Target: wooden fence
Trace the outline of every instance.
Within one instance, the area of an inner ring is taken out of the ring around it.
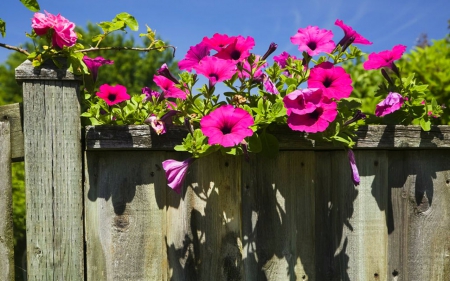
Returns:
[[[287,131],[273,132],[280,141],[280,154],[272,160],[253,154],[248,162],[241,158],[216,154],[195,161],[190,170],[182,194],[178,195],[168,188],[161,162],[167,159],[184,160],[188,155],[172,151],[173,144],[180,142],[184,132],[174,129],[158,137],[146,126],[106,126],[88,127],[81,133],[78,79],[63,71],[46,68],[37,71],[25,62],[16,71],[16,79],[24,85],[23,141],[19,141],[22,130],[12,130],[9,121],[0,122],[0,215],[5,217],[0,218],[0,259],[9,261],[0,265],[0,280],[13,280],[11,219],[10,160],[25,158],[27,214],[27,268],[28,280],[315,280],[395,280],[400,281],[427,280],[450,281],[450,126],[436,126],[428,133],[415,126],[371,126],[360,129],[355,155],[362,182],[355,188],[350,179],[350,169],[346,153],[342,150],[306,140],[300,134]],[[5,107],[0,107],[0,116],[20,116],[16,110],[6,113]]]

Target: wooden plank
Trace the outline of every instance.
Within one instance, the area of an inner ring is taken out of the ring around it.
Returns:
[[[360,186],[355,187],[352,182],[349,162],[346,152],[333,151],[335,152],[317,152],[316,156],[320,161],[317,166],[316,216],[316,232],[322,231],[317,236],[316,247],[318,256],[316,260],[318,265],[318,280],[385,280],[387,268],[387,231],[385,214],[387,198],[387,192],[383,189],[387,182],[387,166],[386,155],[384,151],[356,151],[355,155],[361,178]]]
[[[97,281],[106,280],[167,280],[167,260],[165,239],[166,231],[165,215],[167,187],[164,172],[161,168],[161,164],[165,156],[165,152],[123,152],[87,152],[85,160],[86,172],[85,205],[87,280]]]
[[[11,144],[11,156],[13,162],[19,161],[23,161],[24,153],[23,126],[22,128],[23,117],[22,104],[17,103],[1,106],[0,107],[0,120],[7,120],[10,122]]]
[[[80,105],[78,100],[79,82],[62,79],[58,71],[49,70],[48,73],[56,73],[55,76],[41,76],[39,81],[34,75],[34,69],[29,70],[30,76],[21,75],[24,68],[32,66],[28,63],[24,63],[16,70],[17,78],[23,81],[24,133],[26,203],[27,211],[27,272],[29,280],[62,280],[66,278],[73,280],[84,280],[84,273],[83,204],[82,181]]]
[[[241,222],[241,214],[240,210],[241,202],[240,194],[241,190],[241,161],[240,157],[226,156],[216,153],[194,162],[186,179],[185,188],[181,196],[168,189],[167,214],[167,244],[170,280],[242,280],[243,276]],[[176,160],[184,160],[183,155],[173,153],[166,156],[177,156]]]
[[[11,281],[15,280],[14,255],[13,222],[12,213],[12,196],[11,161],[10,122],[8,121],[0,121],[0,260],[2,261],[0,264],[0,280]]]
[[[313,151],[292,151],[288,152],[282,152],[274,159],[267,159],[260,155],[251,158],[249,163],[243,163],[242,184],[243,248],[244,254],[245,276],[244,280],[316,280],[315,247],[315,186],[314,181],[316,162],[316,158]]]
[[[392,231],[389,237],[389,271],[391,276],[396,275],[398,281],[413,280],[450,280],[450,215],[449,211],[450,197],[450,165],[448,161],[450,154],[446,151],[415,151],[413,152],[399,152],[392,154],[390,162],[390,187],[392,191]]]
[[[173,127],[165,134],[157,136],[148,125],[132,125],[128,126],[86,126],[86,150],[172,150],[174,145],[180,144],[182,140],[187,134],[187,130],[182,127]],[[361,126],[357,133],[356,149],[423,149],[450,148],[450,126],[433,126],[429,132],[422,131],[419,126],[396,126],[374,125],[372,126]],[[317,150],[330,149],[339,150],[342,148],[333,146],[331,143],[317,142],[307,139],[303,133],[293,131],[288,128],[280,128],[271,132],[278,138],[280,146],[280,150]]]

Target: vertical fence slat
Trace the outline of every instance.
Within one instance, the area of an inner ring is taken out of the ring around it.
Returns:
[[[169,190],[167,217],[167,247],[168,251],[170,280],[242,280],[243,275],[242,254],[240,199],[241,181],[241,158],[231,156],[225,157],[216,153],[193,163],[186,180],[187,190],[180,196]],[[176,159],[182,160],[179,153]],[[173,156],[177,154],[168,154]]]
[[[257,155],[253,155],[249,163],[243,162],[243,187],[242,196],[243,230],[245,266],[245,280],[316,280],[315,251],[315,203],[314,180],[316,160],[313,151],[283,151],[274,159],[270,159]]]
[[[450,164],[448,160],[450,156],[450,150],[440,151],[434,150],[418,151],[407,151],[393,152],[390,162],[390,187],[392,191],[393,222],[392,229],[389,239],[389,272],[391,276],[396,275],[398,281],[415,280],[446,280],[450,278],[450,241],[447,236],[450,231]]]
[[[13,281],[15,277],[14,270],[14,254],[12,208],[12,192],[11,169],[11,153],[10,130],[10,126],[9,121],[0,121],[0,261],[0,280]]]
[[[317,250],[318,280],[378,280],[384,280],[386,275],[387,259],[387,232],[386,221],[387,193],[386,189],[387,179],[387,159],[384,151],[355,151],[355,156],[361,179],[360,185],[356,187],[352,184],[349,163],[346,152],[334,151],[332,152],[315,152],[320,160],[317,166],[317,183],[316,196],[318,197],[317,204],[316,232],[318,232]]]
[[[165,241],[166,226],[165,221],[165,214],[166,190],[164,172],[161,168],[161,163],[164,159],[165,152],[158,152],[120,151],[116,152],[86,152],[86,179],[85,198],[87,262],[87,281],[120,280],[144,281],[149,280],[167,280],[167,261]]]
[[[84,280],[84,260],[83,213],[81,134],[79,95],[79,81],[71,74],[54,66],[44,66],[40,69],[34,69],[28,60],[16,69],[16,79],[23,83],[25,173],[27,220],[27,273],[30,280]]]

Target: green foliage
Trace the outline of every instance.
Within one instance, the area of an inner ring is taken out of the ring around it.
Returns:
[[[25,196],[24,173],[24,162],[12,163],[12,177],[13,199],[13,212],[14,234],[14,244],[16,245],[25,238],[25,221],[26,217]]]
[[[410,52],[405,54],[396,64],[402,73],[404,89],[399,85],[399,79],[395,80],[396,86],[390,87],[378,70],[374,70],[368,71],[364,70],[361,63],[361,59],[357,59],[355,63],[349,61],[343,64],[347,72],[351,74],[354,89],[351,96],[360,98],[362,102],[361,110],[369,116],[366,123],[405,124],[413,123],[422,125],[424,129],[429,127],[431,123],[438,124],[450,124],[450,109],[447,102],[450,97],[450,57],[450,42],[447,38],[439,40],[434,40],[432,46],[416,47]],[[396,90],[403,95],[408,94],[410,99],[402,110],[386,116],[383,118],[378,118],[373,115],[377,104],[386,97],[386,91]],[[439,112],[443,110],[439,119],[428,116],[428,112]],[[425,101],[425,106],[421,103]],[[400,116],[403,120],[399,120]]]
[[[409,53],[405,55],[403,59],[399,61],[398,65],[402,72],[408,75],[415,73],[416,84],[428,84],[428,95],[435,98],[438,105],[443,105],[446,107],[440,121],[441,124],[450,124],[450,110],[448,102],[450,98],[450,41],[446,38],[438,40],[432,40],[433,44],[422,48],[416,47]]]
[[[33,12],[36,12],[40,10],[40,7],[37,1],[35,0],[20,0],[21,3],[27,8]]]
[[[107,59],[113,60],[114,64],[101,67],[99,71],[99,75],[97,81],[97,85],[101,85],[107,83],[112,85],[119,84],[126,86],[129,94],[140,94],[141,90],[144,86],[155,88],[153,77],[158,69],[163,63],[167,63],[173,74],[177,72],[172,53],[168,50],[161,52],[152,51],[146,52],[142,52],[127,50],[102,50],[97,52],[87,53],[91,58],[101,56]],[[136,43],[134,37],[128,37],[120,33],[112,33],[103,39],[102,44],[106,46],[140,47]],[[99,27],[93,24],[89,23],[85,30],[78,28],[75,30],[82,35],[82,41],[85,47],[89,47],[94,37],[101,32]],[[150,40],[142,37],[141,46],[146,46],[150,45]]]

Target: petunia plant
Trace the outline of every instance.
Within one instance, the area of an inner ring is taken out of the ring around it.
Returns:
[[[61,58],[66,58],[69,70],[84,77],[84,95],[87,109],[82,113],[86,124],[105,125],[148,124],[158,135],[166,133],[170,126],[186,127],[186,135],[182,142],[173,148],[177,151],[189,152],[192,156],[183,161],[167,160],[163,162],[169,187],[180,194],[189,166],[194,160],[216,152],[234,155],[248,159],[251,153],[261,153],[269,157],[275,156],[278,150],[278,141],[271,132],[274,127],[285,127],[316,141],[330,142],[347,150],[353,183],[359,185],[359,175],[353,152],[358,126],[369,123],[386,124],[420,124],[424,130],[429,130],[433,119],[439,117],[442,111],[434,99],[427,99],[427,85],[416,84],[413,75],[404,78],[394,62],[402,57],[407,47],[400,45],[394,46],[392,50],[366,55],[355,45],[368,45],[373,44],[341,20],[336,20],[335,24],[343,30],[343,35],[334,42],[332,31],[315,26],[300,27],[289,39],[299,50],[293,54],[278,50],[277,44],[272,43],[264,54],[251,53],[256,43],[251,36],[216,34],[206,37],[191,47],[178,65],[180,73],[174,76],[166,64],[162,65],[148,85],[143,85],[141,93],[128,93],[126,85],[112,84],[96,85],[99,67],[114,67],[113,61],[100,57],[90,57],[89,53],[103,49],[128,50],[117,46],[99,47],[101,41],[111,32],[123,30],[127,27],[136,31],[138,26],[134,17],[125,13],[118,14],[111,22],[103,22],[99,24],[104,33],[94,38],[95,46],[86,48],[79,43],[79,35],[74,30],[74,24],[63,17],[46,13],[36,13],[33,18],[31,38],[43,37],[49,45],[41,46],[28,57],[37,67],[50,58],[58,64]],[[352,96],[354,78],[341,66],[345,62],[359,62],[365,59],[363,66],[366,71],[380,70],[385,81],[378,86],[376,95],[384,98],[372,112],[361,112],[361,100]],[[147,34],[142,34],[150,39],[150,46],[137,51],[161,50],[171,47],[156,39],[154,32],[147,26]],[[155,88],[150,87],[151,81],[155,84]]]

